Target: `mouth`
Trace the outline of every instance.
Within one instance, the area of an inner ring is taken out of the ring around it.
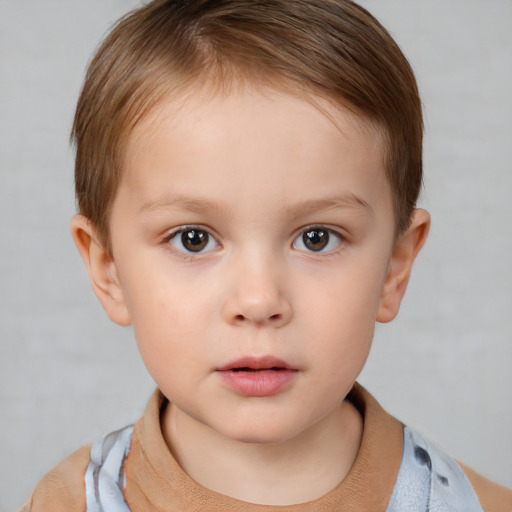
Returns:
[[[267,356],[263,357],[247,357],[234,361],[223,366],[224,367],[217,368],[217,371],[224,372],[230,371],[231,372],[246,372],[250,373],[265,372],[276,372],[285,370],[296,371],[296,369],[292,367],[286,362],[271,356]]]
[[[236,367],[238,368],[233,368],[228,371],[239,372],[247,372],[251,373],[266,372],[275,372],[287,369],[285,368],[280,367],[264,368],[256,368],[242,367],[240,368]]]
[[[240,396],[249,397],[269,397],[275,395],[288,388],[294,383],[299,370],[294,368],[284,361],[271,357],[265,357],[261,358],[244,358],[230,363],[216,370],[220,377],[223,384]]]

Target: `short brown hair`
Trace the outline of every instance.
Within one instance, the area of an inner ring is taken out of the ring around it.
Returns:
[[[422,111],[415,78],[408,62],[392,38],[376,19],[363,8],[348,0],[155,0],[120,19],[97,51],[89,66],[77,107],[71,138],[76,146],[75,182],[78,210],[95,225],[102,243],[110,250],[108,227],[111,207],[121,178],[124,146],[133,128],[160,100],[172,91],[179,93],[198,85],[211,83],[223,87],[232,82],[281,82],[303,92],[321,96],[350,109],[376,124],[381,130],[385,146],[385,167],[393,195],[397,233],[407,229],[420,190],[422,178]]]

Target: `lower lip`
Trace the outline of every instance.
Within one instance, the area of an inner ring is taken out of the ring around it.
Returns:
[[[230,388],[240,395],[251,397],[263,397],[275,395],[292,382],[297,374],[297,370],[285,369],[278,370],[264,370],[251,372],[243,371],[220,371],[219,373],[224,383]]]

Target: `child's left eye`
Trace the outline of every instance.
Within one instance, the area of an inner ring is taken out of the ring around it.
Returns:
[[[209,234],[206,230],[197,228],[183,228],[173,233],[168,240],[169,244],[173,246],[177,250],[184,253],[200,253],[210,251],[218,247],[218,244],[214,237]]]
[[[312,227],[314,228],[309,228],[301,233],[299,237],[297,237],[293,243],[293,247],[296,249],[309,252],[323,253],[330,252],[338,248],[342,242],[342,237],[332,230],[322,227]]]

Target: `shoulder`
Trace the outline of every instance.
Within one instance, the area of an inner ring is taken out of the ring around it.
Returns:
[[[71,512],[78,511],[83,512],[86,508],[85,486],[84,477],[90,458],[91,444],[81,448],[65,459],[42,479],[35,489],[29,502],[19,512]]]
[[[403,459],[391,501],[389,510],[395,512],[412,510],[447,510],[471,512],[512,512],[512,491],[491,482],[465,466],[459,463],[413,430],[405,427],[404,432]]]
[[[379,477],[392,488],[387,512],[419,510],[447,510],[487,512],[512,512],[512,490],[491,482],[463,464],[456,461],[418,433],[406,426],[384,411],[373,397],[360,385],[356,384],[348,397],[363,415],[365,431],[361,451],[364,445],[370,453],[372,464],[372,473],[378,466],[375,460],[387,460],[386,471]],[[399,462],[396,473],[390,469],[397,457]]]
[[[480,475],[470,468],[459,462],[459,464],[468,478],[476,493],[485,512],[512,512],[512,490],[497,484]]]

